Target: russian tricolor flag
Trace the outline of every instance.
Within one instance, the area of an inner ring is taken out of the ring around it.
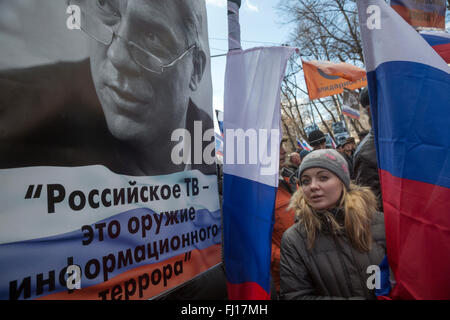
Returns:
[[[450,299],[450,68],[445,62],[421,36],[382,0],[359,0],[358,4],[359,18],[370,94],[371,108],[384,206],[388,259],[395,276],[396,284],[391,294],[392,298],[415,299]]]
[[[223,206],[224,218],[224,258],[230,299],[270,299],[271,238],[273,225],[273,214],[278,183],[279,154],[281,113],[280,108],[280,87],[288,59],[295,49],[286,47],[270,47],[228,52],[225,80],[224,116],[224,126],[225,134]]]
[[[223,136],[220,134],[216,132],[215,133],[215,147],[216,155],[223,156]]]
[[[299,140],[297,137],[297,144],[303,149],[308,151],[312,151],[313,148],[303,139]]]
[[[445,60],[447,64],[450,64],[450,34],[445,32],[437,31],[423,31],[419,33],[422,35],[422,36],[435,51]]]

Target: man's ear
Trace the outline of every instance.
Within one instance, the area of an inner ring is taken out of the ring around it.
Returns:
[[[189,86],[192,91],[196,91],[200,82],[201,82],[205,70],[207,59],[205,52],[201,49],[195,48],[194,51],[194,56],[193,61],[194,67]]]

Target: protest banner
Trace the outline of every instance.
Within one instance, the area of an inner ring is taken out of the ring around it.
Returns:
[[[327,61],[303,61],[303,66],[304,76],[308,91],[308,97],[312,100],[337,94],[343,93],[344,87],[353,90],[366,86],[367,82],[364,70],[355,66],[345,63],[335,63]]]
[[[65,2],[46,1],[2,4],[1,14],[24,21],[22,28],[16,30],[11,20],[3,20],[0,26],[1,40],[18,59],[2,54],[0,66],[0,154],[0,299],[148,299],[169,291],[207,271],[221,262],[221,219],[215,164],[215,144],[212,111],[212,92],[205,1],[176,1],[152,2],[145,6],[133,1],[128,4],[126,15],[111,2],[77,0]],[[37,17],[42,17],[39,28],[28,21],[37,22]],[[28,39],[34,39],[28,48],[22,46]]]

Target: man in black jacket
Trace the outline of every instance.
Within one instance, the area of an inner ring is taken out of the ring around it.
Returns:
[[[375,146],[374,135],[373,128],[361,142],[355,152],[353,159],[353,166],[355,181],[358,185],[366,186],[370,187],[377,197],[378,206],[378,210],[383,211],[383,206],[377,162],[377,156]],[[360,97],[360,103],[368,111],[370,122],[371,122],[370,104],[368,88],[367,87],[362,90]]]

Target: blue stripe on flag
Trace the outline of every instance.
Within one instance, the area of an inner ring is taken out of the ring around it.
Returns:
[[[360,117],[360,113],[356,110],[350,107],[343,105],[342,108],[342,113],[346,113],[350,115],[357,116],[355,117]]]
[[[450,37],[446,37],[435,35],[425,34],[421,34],[422,36],[427,42],[430,46],[435,46],[439,45],[448,44],[450,43]]]
[[[224,205],[224,210],[227,214],[224,217],[224,237],[234,241],[224,242],[224,252],[226,264],[226,269],[228,281],[235,284],[252,281],[259,284],[266,292],[270,292],[270,273],[271,237],[273,225],[273,216],[275,200],[277,188],[233,175],[224,174],[224,196],[229,200]]]
[[[391,290],[390,273],[388,258],[386,254],[384,258],[382,261],[379,265],[380,269],[380,287],[375,290],[376,296],[388,296]]]
[[[368,73],[371,104],[380,107],[371,109],[375,125],[378,151],[380,168],[389,172],[396,177],[424,182],[450,188],[450,75],[438,69],[420,63],[401,61],[393,61],[380,64],[376,70]],[[398,94],[407,92],[409,94]]]

